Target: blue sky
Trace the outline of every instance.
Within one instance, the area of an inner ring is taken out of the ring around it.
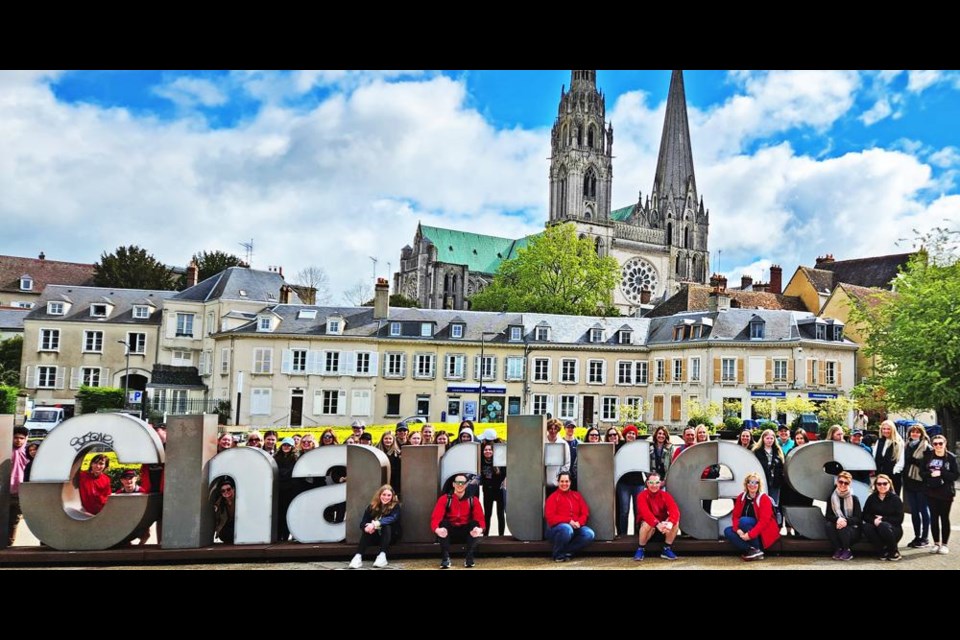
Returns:
[[[282,265],[288,277],[307,266],[323,266],[329,274],[332,302],[342,302],[342,292],[373,277],[372,255],[380,276],[397,267],[400,248],[412,240],[417,222],[512,237],[540,230],[546,218],[549,129],[555,117],[561,85],[569,83],[570,71],[400,71],[187,72],[163,71],[0,72],[0,218],[13,222],[0,239],[0,253],[90,262],[121,244],[139,244],[168,264],[184,264],[194,252],[217,249],[243,254],[239,243],[254,240],[253,266]],[[954,125],[960,105],[960,73],[948,71],[686,71],[685,78],[698,185],[711,214],[710,248],[717,267],[735,281],[742,272],[765,280],[770,263],[783,265],[786,276],[828,251],[840,259],[904,251],[894,243],[917,229],[960,220],[956,179],[960,161],[960,130]],[[626,206],[650,191],[670,71],[597,71],[614,131],[614,206]]]

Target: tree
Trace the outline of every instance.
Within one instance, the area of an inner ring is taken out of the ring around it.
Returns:
[[[296,284],[314,289],[316,291],[314,300],[316,305],[329,305],[332,301],[332,295],[330,289],[330,282],[329,277],[324,268],[319,266],[310,266],[299,271],[296,276]]]
[[[698,399],[691,399],[687,401],[688,426],[697,426],[700,424],[704,424],[712,428],[715,426],[715,422],[722,414],[723,410],[721,404],[716,401],[711,401],[704,406]]]
[[[15,336],[0,342],[0,384],[13,385],[19,385],[23,342],[23,336]]]
[[[960,261],[957,249],[960,231],[939,228],[920,239],[926,249],[915,255],[895,281],[895,295],[876,300],[874,304],[855,305],[851,310],[851,319],[862,327],[866,355],[876,358],[875,377],[886,393],[884,397],[890,409],[933,408],[950,441],[954,442],[957,436],[957,422],[960,418],[960,314],[957,309],[960,298]]]
[[[173,271],[161,263],[144,249],[133,245],[127,247],[118,247],[113,254],[103,253],[99,262],[94,265],[95,271],[94,280],[96,285],[102,287],[163,290],[172,290],[175,285]]]
[[[356,307],[361,306],[369,306],[367,303],[371,297],[371,290],[366,280],[360,280],[350,288],[343,292],[343,297],[347,305]]]
[[[773,418],[773,403],[771,399],[767,398],[751,398],[752,415],[754,419],[769,419]]]
[[[527,246],[519,250],[517,257],[502,262],[491,285],[470,299],[472,310],[548,313],[570,315],[620,315],[612,301],[612,292],[617,282],[619,267],[615,258],[598,256],[593,241],[588,238],[578,238],[573,224],[549,226],[544,233],[531,238]]]
[[[221,272],[230,267],[239,266],[248,266],[240,257],[217,250],[211,252],[203,251],[193,255],[192,262],[198,267],[198,283]],[[184,289],[188,287],[187,275],[183,274],[178,281],[178,289]]]
[[[418,308],[419,306],[417,301],[402,294],[392,294],[389,298],[389,306],[400,308]]]

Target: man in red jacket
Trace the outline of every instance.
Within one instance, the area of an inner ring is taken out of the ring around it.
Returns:
[[[548,526],[547,537],[553,541],[553,558],[555,562],[564,562],[572,558],[575,553],[590,544],[595,538],[595,532],[586,525],[589,515],[589,507],[579,492],[571,490],[571,475],[569,471],[560,471],[557,476],[557,490],[548,496],[545,503],[545,516]]]
[[[679,509],[671,495],[665,491],[661,490],[661,478],[657,472],[652,472],[647,475],[646,489],[637,496],[637,512],[642,521],[640,526],[639,537],[639,546],[634,556],[634,561],[643,561],[645,554],[644,546],[655,535],[663,539],[665,543],[660,557],[669,560],[676,560],[677,556],[673,551],[671,546],[678,533],[680,516]]]
[[[431,527],[439,538],[442,550],[441,569],[450,568],[450,542],[467,543],[464,566],[468,568],[475,566],[474,550],[483,534],[485,523],[484,513],[478,499],[466,495],[467,477],[463,474],[457,474],[453,481],[453,492],[439,497],[431,516]]]

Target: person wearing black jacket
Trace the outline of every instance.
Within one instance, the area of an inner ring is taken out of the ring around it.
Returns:
[[[506,496],[504,486],[506,475],[506,468],[494,466],[493,461],[494,441],[486,441],[482,446],[480,474],[480,483],[483,493],[483,508],[487,517],[484,535],[488,537],[492,519],[492,509],[495,501],[497,505],[497,515],[499,536],[503,536],[505,532],[505,504]]]
[[[827,501],[825,515],[826,519],[825,528],[826,535],[835,550],[832,559],[837,560],[848,561],[853,559],[852,547],[859,539],[862,520],[862,509],[858,498],[853,494],[851,486],[852,478],[850,472],[843,471],[836,476],[836,488]]]
[[[783,483],[784,465],[784,456],[777,442],[776,434],[770,428],[763,431],[759,440],[752,450],[763,468],[767,492],[775,504],[779,505],[780,490]]]
[[[910,510],[915,537],[906,547],[910,548],[929,547],[930,513],[922,475],[925,454],[933,449],[923,424],[914,424],[908,428],[908,438],[905,446],[904,457],[905,462],[902,475],[904,498]]]
[[[937,435],[932,438],[933,450],[925,454],[923,466],[921,470],[930,511],[933,543],[929,553],[949,554],[948,544],[951,528],[949,517],[955,493],[954,484],[959,477],[957,457],[948,451],[946,437],[942,435]]]
[[[893,480],[885,474],[880,474],[875,480],[873,493],[866,499],[862,514],[862,528],[864,537],[872,544],[880,549],[882,560],[898,562],[902,557],[897,548],[899,542],[903,534],[902,524],[904,516],[902,499],[893,491]]]

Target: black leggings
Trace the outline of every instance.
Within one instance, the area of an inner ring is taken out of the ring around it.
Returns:
[[[945,500],[928,496],[928,503],[930,512],[932,536],[934,543],[941,543],[947,545],[949,541],[951,527],[949,517],[953,499]]]
[[[391,525],[381,526],[379,531],[369,535],[366,531],[361,531],[361,537],[358,546],[357,553],[362,556],[366,551],[369,546],[379,544],[379,552],[386,554],[390,546],[393,535]]]
[[[483,509],[486,516],[486,527],[484,531],[485,536],[489,534],[492,518],[492,506],[495,501],[497,505],[497,515],[499,536],[503,536],[505,531],[505,492],[502,487],[498,488],[483,486]]]

